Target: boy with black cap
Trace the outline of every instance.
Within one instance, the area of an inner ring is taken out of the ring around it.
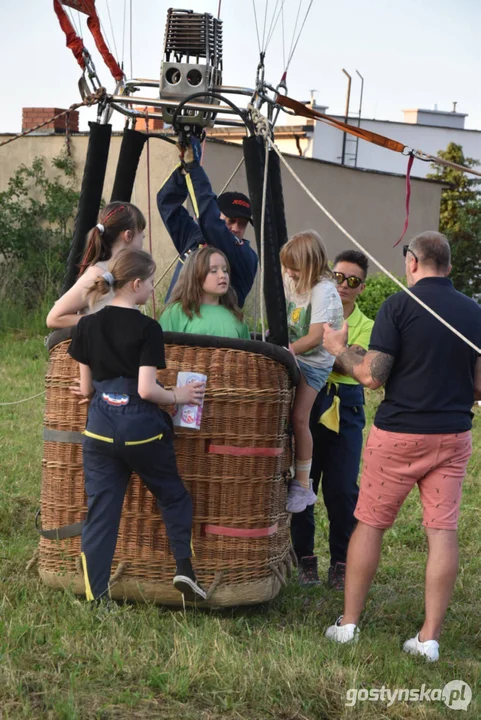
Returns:
[[[238,192],[226,192],[216,198],[208,178],[200,163],[202,151],[199,140],[192,135],[188,145],[181,148],[181,161],[164,183],[157,194],[157,201],[159,212],[179,254],[179,261],[167,294],[168,298],[186,257],[201,245],[209,244],[224,252],[228,259],[231,267],[231,283],[237,294],[239,306],[243,306],[246,298],[253,284],[257,269],[258,257],[244,236],[248,222],[252,222],[251,215],[251,204],[248,197]],[[195,222],[183,206],[189,194],[198,222]]]

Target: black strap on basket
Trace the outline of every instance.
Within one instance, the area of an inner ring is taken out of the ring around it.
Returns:
[[[44,538],[52,540],[61,540],[81,535],[84,525],[84,521],[77,522],[72,524],[53,529],[45,530],[41,528],[40,524],[41,510],[39,509],[36,514],[35,519],[35,526],[38,533]]]

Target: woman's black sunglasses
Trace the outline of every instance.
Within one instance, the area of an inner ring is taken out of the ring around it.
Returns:
[[[340,272],[334,272],[334,277],[338,285],[342,285],[343,282],[346,281],[349,288],[352,289],[358,288],[364,281],[360,278],[354,275],[350,276],[347,276]]]

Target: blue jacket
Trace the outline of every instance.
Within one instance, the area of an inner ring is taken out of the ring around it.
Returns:
[[[242,307],[254,281],[258,263],[257,255],[247,240],[240,241],[228,229],[225,223],[220,217],[220,212],[209,180],[202,166],[193,167],[185,176],[180,170],[180,163],[163,184],[157,195],[157,203],[160,214],[180,257],[165,300],[167,300],[177,279],[183,263],[188,254],[202,245],[209,244],[221,250],[229,260],[231,271],[231,283],[237,294],[239,305]],[[189,193],[198,223],[194,221],[183,205]]]

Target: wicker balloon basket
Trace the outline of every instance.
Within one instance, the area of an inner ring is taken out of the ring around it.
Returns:
[[[294,385],[298,377],[292,358],[285,350],[259,342],[165,333],[167,369],[159,372],[158,378],[166,387],[175,386],[178,371],[197,371],[208,376],[201,430],[176,428],[175,446],[180,474],[193,499],[194,513],[193,536],[194,561],[199,580],[209,593],[205,606],[217,607],[259,603],[271,600],[277,595],[291,569],[293,558],[290,546],[289,517],[285,510],[288,471],[291,461],[288,427]],[[84,594],[84,583],[79,564],[80,535],[57,540],[59,529],[79,523],[87,516],[82,463],[81,433],[85,427],[87,410],[67,388],[78,375],[78,366],[67,353],[70,340],[64,331],[56,331],[49,339],[50,356],[46,382],[43,471],[40,522],[42,534],[39,549],[39,573],[45,584],[57,588],[70,588],[77,594]],[[170,605],[182,605],[182,596],[171,586],[175,565],[169,547],[162,518],[152,495],[134,473],[125,498],[111,579],[111,597],[148,601]]]

